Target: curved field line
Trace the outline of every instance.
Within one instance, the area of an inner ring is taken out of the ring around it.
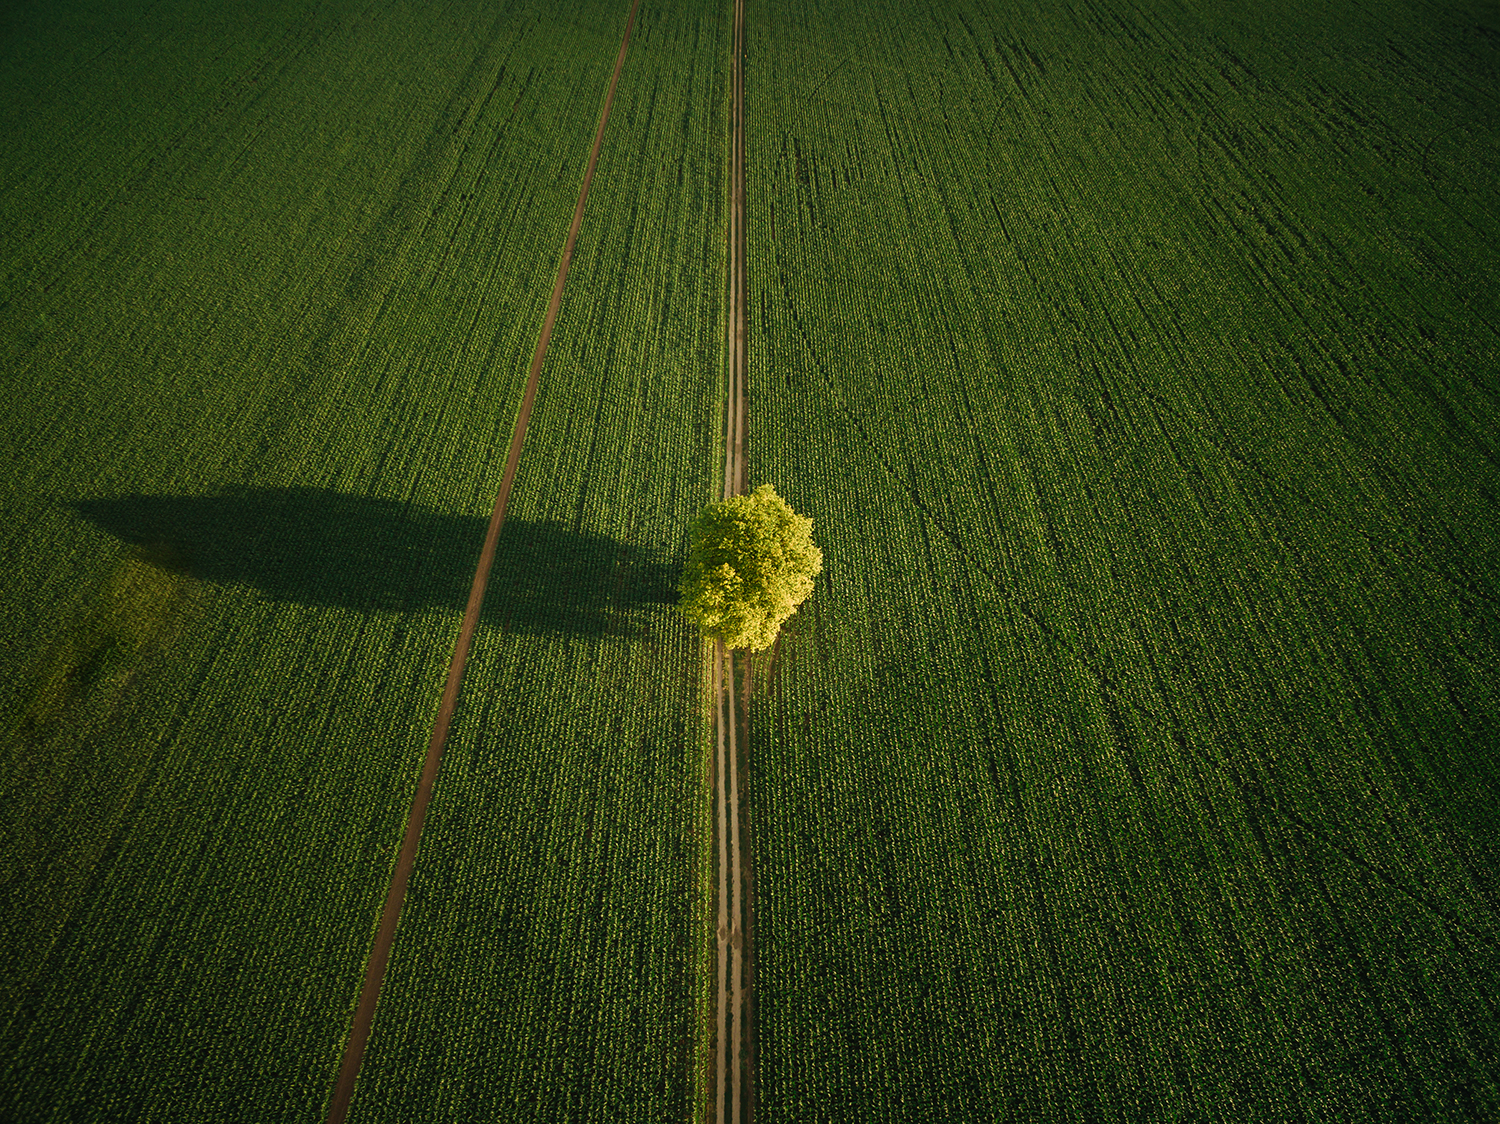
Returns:
[[[561,298],[609,114],[626,53],[639,0],[633,0],[544,321],[533,358],[498,493],[470,593],[418,787],[409,812],[406,829],[367,966],[350,1033],[326,1119],[328,1124],[342,1124],[347,1114],[368,1039],[426,813],[460,689],[516,471],[539,382],[540,371],[560,307]]]

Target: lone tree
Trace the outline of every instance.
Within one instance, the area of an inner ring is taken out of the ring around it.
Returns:
[[[709,636],[722,641],[729,649],[763,650],[771,645],[783,623],[813,590],[813,579],[822,569],[822,553],[811,541],[812,519],[797,515],[769,484],[762,484],[750,496],[738,495],[706,507],[690,528],[690,555],[678,588],[681,595],[680,610]]]

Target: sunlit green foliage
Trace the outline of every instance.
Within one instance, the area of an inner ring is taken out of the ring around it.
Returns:
[[[690,530],[690,556],[679,586],[681,611],[709,636],[723,641],[730,649],[764,650],[772,644],[782,624],[813,591],[813,579],[822,569],[822,553],[811,541],[812,519],[797,515],[769,484],[762,484],[749,496],[734,496],[705,508]]]

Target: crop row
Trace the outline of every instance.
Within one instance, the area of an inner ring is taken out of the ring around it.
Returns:
[[[673,605],[688,521],[712,495],[722,377],[725,189],[722,132],[728,58],[728,13],[672,0],[640,5],[499,545],[490,593],[505,609],[477,635],[458,716],[438,781],[351,1117],[352,1121],[495,1119],[689,1119],[701,1066],[700,1007],[712,984],[708,950],[706,728],[702,643]]]
[[[1417,26],[1396,53],[1369,12],[1292,43],[1276,28],[1106,4],[1011,13],[775,4],[751,25],[749,90],[752,480],[769,479],[814,520],[826,575],[757,676],[749,794],[757,861],[758,1110],[770,1120],[1242,1116],[1377,1119],[1388,1113],[1480,1115],[1497,1104],[1493,1018],[1496,861],[1489,744],[1495,729],[1495,473],[1484,435],[1500,421],[1483,379],[1494,269],[1460,232],[1492,229],[1494,209],[1421,174],[1420,151],[1442,122],[1409,95],[1428,82],[1446,106],[1472,99],[1476,59],[1456,36]],[[1464,111],[1474,129],[1493,99]]]
[[[434,713],[624,14],[613,5],[586,3],[484,12],[289,6],[113,19],[48,18],[5,111],[3,352],[4,556],[5,869],[0,934],[8,951],[0,1013],[0,1117],[20,1122],[73,1119],[317,1119],[329,1093]]]

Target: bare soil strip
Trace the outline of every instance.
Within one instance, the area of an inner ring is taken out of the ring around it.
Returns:
[[[745,868],[747,863],[742,851],[738,809],[739,723],[736,718],[733,654],[718,643],[715,652],[714,686],[718,757],[715,791],[719,870],[718,999],[715,1120],[722,1124],[739,1124],[746,1117],[745,1061],[752,1048],[747,1012]],[[724,498],[747,491],[744,447],[746,343],[746,302],[744,237],[743,0],[734,0],[730,166],[728,366],[726,413],[726,450],[723,489]]]
[[[732,656],[726,654],[726,669],[729,673],[729,684],[725,694],[728,714],[730,768],[729,772],[730,844],[733,868],[731,908],[732,924],[730,942],[732,959],[731,1008],[732,1025],[731,1044],[733,1060],[731,1090],[732,1122],[740,1123],[743,1098],[742,1070],[744,1050],[744,918],[743,863],[739,825],[737,722],[735,712],[735,695]]]
[[[349,1108],[372,1023],[431,794],[461,686],[472,639],[475,632],[539,382],[540,371],[560,307],[560,303],[615,92],[628,47],[633,22],[640,0],[633,0],[544,321],[532,362],[503,474],[449,670],[418,788],[409,812],[406,829],[366,971],[351,1030],[326,1119],[328,1124],[343,1124]]]
[[[728,874],[729,868],[727,787],[724,782],[728,767],[726,760],[726,724],[724,715],[726,688],[724,673],[727,660],[723,642],[717,641],[713,671],[716,736],[718,759],[715,775],[715,797],[718,845],[718,884],[717,969],[716,1100],[715,1119],[719,1118],[725,1101],[727,1070],[725,1063],[725,1052],[728,1041],[728,946],[730,931],[730,918],[728,892]]]
[[[733,42],[731,135],[731,194],[729,215],[730,297],[729,320],[730,345],[729,364],[729,416],[726,464],[725,496],[747,492],[746,468],[744,452],[746,337],[746,316],[744,206],[744,112],[743,97],[744,17],[743,0],[735,0]]]

